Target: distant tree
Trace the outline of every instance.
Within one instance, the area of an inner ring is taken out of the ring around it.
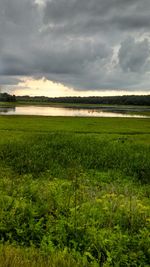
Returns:
[[[0,93],[0,101],[3,102],[16,102],[16,96],[15,95],[11,95],[7,93]]]
[[[113,104],[120,105],[145,105],[150,106],[150,95],[142,96],[132,95],[130,96],[114,96],[100,97],[96,96],[90,97],[61,97],[51,98],[43,96],[37,96],[33,97],[27,96],[16,96],[16,100],[19,101],[34,102],[38,102],[57,103],[68,103],[73,104],[71,103],[86,104],[110,104],[115,105]]]

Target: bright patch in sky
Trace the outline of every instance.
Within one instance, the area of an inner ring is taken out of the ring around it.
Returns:
[[[72,88],[67,87],[60,83],[58,83],[48,80],[47,79],[43,77],[42,79],[36,79],[29,77],[23,77],[21,82],[19,82],[17,86],[12,90],[12,94],[19,95],[43,96],[55,97],[72,96],[95,96],[93,95],[99,96],[120,95],[126,95],[124,94],[132,95],[136,93],[134,92],[136,91],[131,91],[127,93],[125,90],[121,90],[115,91],[117,90],[107,90],[101,91],[95,90],[81,91],[77,91]],[[146,95],[149,93],[146,91],[139,91],[135,94],[139,95]]]
[[[13,93],[16,95],[31,95],[33,96],[38,95],[38,96],[42,95],[54,97],[66,95],[69,95],[73,90],[73,89],[66,87],[60,83],[56,83],[51,81],[44,78],[35,80],[34,78],[28,78],[24,77],[26,78],[22,78],[22,81],[18,83],[17,87],[13,90]]]

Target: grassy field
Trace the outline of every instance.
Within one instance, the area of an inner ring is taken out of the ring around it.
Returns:
[[[108,118],[79,118],[16,116],[0,116],[0,241],[0,267],[58,267],[85,267],[134,266],[148,267],[150,260],[150,188],[149,184],[150,174],[150,119]]]

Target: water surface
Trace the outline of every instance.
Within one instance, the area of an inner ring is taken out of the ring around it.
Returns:
[[[145,118],[149,116],[131,114],[127,114],[123,111],[116,110],[114,107],[114,110],[111,106],[109,111],[109,106],[107,109],[99,108],[76,108],[72,107],[67,108],[63,107],[59,107],[41,106],[21,106],[17,107],[0,107],[0,115],[26,115],[45,116],[63,116],[82,117],[126,117]]]

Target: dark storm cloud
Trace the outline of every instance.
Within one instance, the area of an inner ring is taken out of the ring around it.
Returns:
[[[94,0],[90,1],[84,0],[69,0],[71,1],[65,0],[47,0],[46,2],[45,11],[45,15],[44,17],[45,21],[54,21],[56,24],[60,22],[65,21],[69,19],[73,20],[74,18],[75,17],[80,19],[84,17],[103,16],[105,16],[115,11],[116,9],[119,10],[123,8],[128,9],[139,2],[138,0],[132,0],[128,1],[120,0],[105,0],[107,1],[99,0]]]
[[[16,85],[14,84],[18,83],[18,78],[14,78],[13,76],[13,78],[9,76],[5,76],[7,75],[3,76],[1,74],[0,79],[0,84],[7,85]]]
[[[120,29],[132,29],[136,28],[141,29],[150,27],[150,23],[149,10],[145,9],[149,6],[149,0],[140,1],[138,0],[102,0],[94,0],[90,1],[84,0],[56,0],[47,0],[46,2],[44,14],[44,23],[47,24],[49,23],[53,25],[54,28],[58,29],[59,26],[61,30],[63,24],[63,30],[67,29],[71,25],[73,33],[79,31],[84,28],[89,27],[96,31],[102,31],[106,28],[110,28],[114,27]]]
[[[128,15],[116,16],[116,17],[111,20],[113,21],[111,21],[113,25],[118,27],[118,28],[123,30],[127,29],[134,30],[138,30],[146,28],[149,29],[150,27],[150,17],[147,13],[147,15],[135,15],[133,18],[132,16],[127,14]]]
[[[111,49],[107,46],[101,43],[92,43],[91,41],[79,40],[75,42],[73,41],[67,41],[61,44],[57,43],[56,43],[54,49],[52,45],[51,48],[47,47],[46,50],[40,50],[38,51],[39,57],[36,57],[36,52],[35,55],[35,59],[36,65],[40,66],[41,72],[44,68],[45,73],[52,73],[73,74],[78,74],[83,73],[86,69],[89,63],[93,63],[97,60],[102,60],[108,57],[111,52]]]
[[[131,72],[142,72],[146,71],[147,66],[149,62],[150,45],[148,41],[146,40],[139,42],[134,42],[136,41],[132,38],[127,38],[121,45],[121,47],[119,51],[119,61],[120,65],[124,71]]]
[[[131,88],[137,85],[138,88],[139,81],[143,81],[150,69],[149,59],[150,55],[149,44],[150,16],[149,17],[150,1],[148,0],[89,0],[11,0],[0,0],[0,73],[1,77],[6,76],[11,85],[11,76],[25,76],[46,77],[54,81],[61,82],[77,89],[89,89],[122,88],[126,87]],[[7,84],[2,77],[0,83]],[[146,84],[145,89],[149,86]],[[37,4],[42,2],[44,4]]]

